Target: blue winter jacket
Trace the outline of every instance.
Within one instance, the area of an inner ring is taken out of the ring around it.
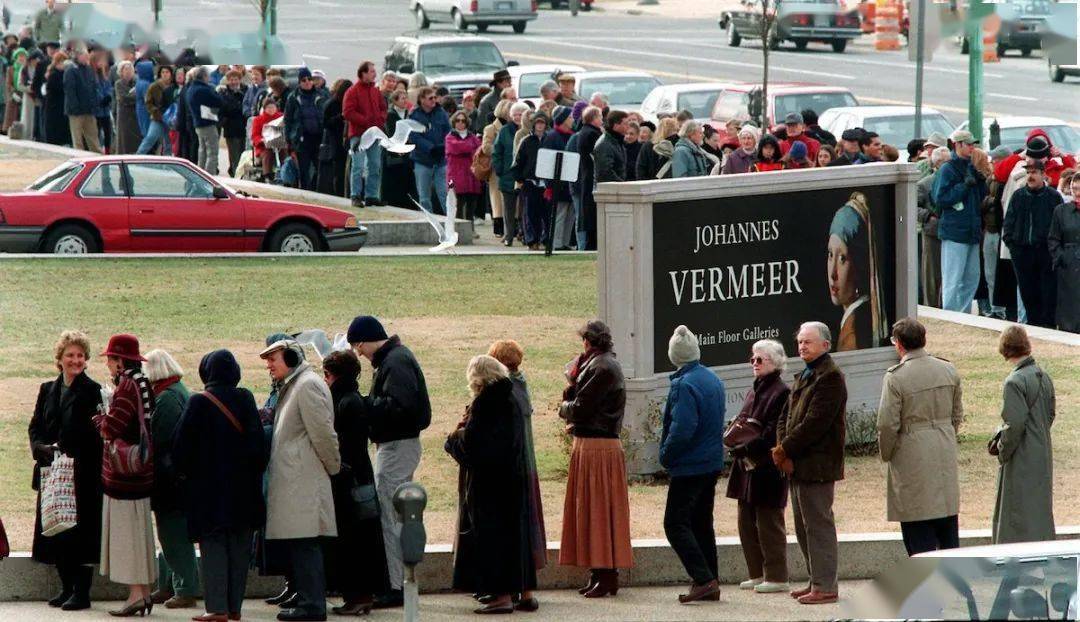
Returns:
[[[665,407],[659,455],[661,465],[674,477],[699,475],[722,471],[724,459],[723,435],[725,410],[725,388],[723,383],[713,371],[699,362],[693,362],[682,367],[671,375],[671,383]]]
[[[111,116],[114,90],[114,84],[106,77],[99,77],[97,82],[98,102],[94,114],[96,118],[105,118]]]
[[[441,106],[437,106],[429,113],[425,112],[422,107],[415,108],[408,118],[419,122],[427,129],[423,132],[414,132],[409,135],[409,142],[417,147],[411,152],[411,158],[415,163],[431,167],[445,164],[445,139],[450,130],[449,116]]]
[[[986,180],[975,168],[970,159],[961,158],[954,152],[951,160],[941,166],[931,194],[931,200],[935,205],[940,206],[941,214],[938,226],[938,236],[941,240],[969,244],[979,244],[982,238],[982,228],[981,205],[988,191]],[[958,210],[954,207],[962,203],[963,209]]]
[[[223,104],[222,98],[209,83],[195,80],[187,87],[185,95],[187,101],[189,114],[194,127],[199,128],[218,124],[218,119],[204,118],[201,113],[201,107],[205,106],[216,112]]]
[[[135,89],[136,109],[136,115],[141,134],[145,136],[148,130],[150,122],[150,116],[146,106],[145,99],[146,93],[149,87],[154,81],[154,67],[152,62],[148,60],[143,60],[136,63],[135,67],[137,78]]]
[[[98,102],[98,94],[97,79],[93,69],[88,65],[82,65],[76,62],[69,62],[64,71],[63,81],[64,87],[64,114],[68,116],[91,115],[95,114]]]

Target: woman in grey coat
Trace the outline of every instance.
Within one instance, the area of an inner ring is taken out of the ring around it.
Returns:
[[[1056,402],[1053,382],[1037,364],[1031,354],[1031,345],[1025,330],[1016,324],[1003,330],[999,343],[999,353],[1015,367],[1005,381],[1001,433],[991,447],[991,454],[996,446],[998,460],[1000,464],[995,508],[992,522],[993,544],[1051,540],[1055,539],[1052,496],[1053,464],[1050,429],[1055,417]]]
[[[136,152],[142,140],[142,136],[140,131],[136,114],[136,83],[134,67],[130,61],[122,61],[117,68],[119,77],[114,86],[114,101],[116,121],[115,129],[115,154],[132,154]]]

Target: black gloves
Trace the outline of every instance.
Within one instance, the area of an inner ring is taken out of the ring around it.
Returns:
[[[55,454],[55,449],[52,445],[48,445],[43,443],[32,443],[31,448],[34,459],[38,462],[40,466],[49,466],[52,464]]]

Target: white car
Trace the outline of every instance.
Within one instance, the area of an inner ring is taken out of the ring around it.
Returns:
[[[578,96],[588,101],[593,93],[600,92],[607,96],[610,109],[630,112],[639,110],[642,104],[651,91],[662,84],[657,78],[645,72],[613,71],[588,71],[575,74],[577,80],[576,89]]]
[[[1035,128],[1042,128],[1050,138],[1051,143],[1062,151],[1071,154],[1080,152],[1080,132],[1065,121],[1058,118],[1026,116],[1008,116],[994,117],[986,116],[984,119],[983,144],[989,144],[990,132],[991,125],[996,121],[1000,128],[1000,144],[1014,151],[1025,146],[1028,133]],[[969,123],[965,122],[960,125],[958,129],[967,129]]]
[[[732,84],[723,82],[699,82],[657,86],[653,89],[641,104],[640,112],[646,120],[656,123],[659,113],[676,114],[684,109],[690,111],[695,119],[709,119],[720,92]]]
[[[1048,61],[1048,68],[1050,80],[1059,83],[1064,81],[1067,76],[1080,77],[1080,65],[1055,65]]]
[[[557,74],[568,73],[574,74],[585,72],[584,68],[574,65],[535,64],[507,67],[512,79],[512,85],[515,89],[520,100],[538,101],[540,97],[539,89],[541,84],[549,80],[554,81]]]
[[[916,138],[914,125],[915,111],[914,106],[853,106],[827,109],[819,117],[819,126],[839,139],[845,130],[859,127],[877,133],[883,143],[892,145],[903,151],[909,141]],[[940,112],[932,108],[923,106],[922,111],[922,138],[936,132],[948,136],[955,130],[954,125]]]
[[[528,22],[537,19],[537,0],[410,0],[410,9],[415,15],[417,28],[424,30],[429,28],[431,23],[439,22],[452,23],[460,31],[465,31],[474,24],[479,32],[484,32],[492,25],[511,25],[515,33],[524,33]]]

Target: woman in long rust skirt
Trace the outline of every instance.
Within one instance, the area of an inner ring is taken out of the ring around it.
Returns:
[[[574,437],[564,507],[560,564],[590,569],[589,581],[578,591],[589,599],[618,594],[618,569],[627,569],[633,566],[630,532],[628,489],[624,455],[620,435],[625,404],[624,375],[612,351],[613,341],[609,328],[598,319],[587,323],[578,333],[582,339],[584,352],[576,357],[567,368],[568,385],[564,392],[559,414],[567,423],[567,431]]]

